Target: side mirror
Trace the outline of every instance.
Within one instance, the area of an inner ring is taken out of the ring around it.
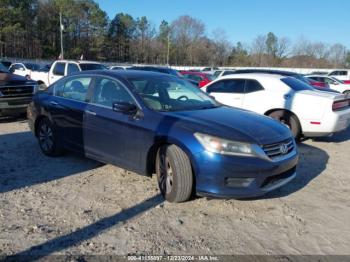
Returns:
[[[114,102],[113,105],[113,111],[122,113],[127,114],[132,114],[136,113],[137,109],[137,107],[133,104],[126,102]]]

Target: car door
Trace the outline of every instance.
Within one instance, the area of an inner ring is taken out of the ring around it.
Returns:
[[[92,77],[88,76],[74,76],[58,82],[54,85],[54,95],[48,103],[48,109],[53,123],[60,139],[63,144],[73,150],[82,153],[84,152],[83,133],[82,129],[85,110],[87,104],[89,87],[92,81]]]
[[[49,72],[49,84],[51,84],[62,78],[65,74],[65,70],[66,64],[65,62],[56,62],[53,69],[52,70],[50,74]]]
[[[130,170],[141,173],[145,171],[147,152],[154,141],[154,133],[151,128],[145,128],[153,123],[153,119],[147,119],[119,112],[113,111],[112,108],[114,102],[125,102],[137,105],[137,103],[131,94],[123,84],[119,80],[101,76],[96,78],[91,101],[86,108],[84,122],[84,132],[85,152],[86,156],[107,163],[111,163]]]
[[[207,87],[206,91],[215,98],[219,102],[230,106],[237,107],[241,108],[243,104],[245,80],[243,79],[224,79],[218,81]]]
[[[246,79],[245,83],[245,87],[243,103],[242,107],[245,109],[256,112],[261,114],[265,114],[266,109],[269,105],[265,102],[266,100],[264,96],[266,93],[261,83],[258,81],[254,79]]]

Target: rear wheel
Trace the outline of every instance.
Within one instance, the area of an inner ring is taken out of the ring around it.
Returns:
[[[187,155],[178,147],[174,145],[167,145],[169,146],[164,146],[159,149],[156,160],[156,170],[158,182],[159,187],[162,194],[167,201],[177,203],[187,201],[190,197],[192,192],[193,186],[193,175],[191,166],[190,161]]]
[[[284,124],[290,128],[291,132],[296,140],[300,139],[301,135],[301,128],[298,119],[292,114],[288,112],[283,110],[278,110],[280,111],[275,111],[269,114],[268,116],[272,118],[277,120],[283,124]]]
[[[55,132],[50,121],[46,118],[40,120],[37,131],[38,141],[41,149],[44,154],[48,156],[57,156],[61,154],[63,150],[62,149],[57,143],[57,138],[55,134]]]

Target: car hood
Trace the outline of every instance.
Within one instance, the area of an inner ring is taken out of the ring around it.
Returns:
[[[244,142],[255,143],[261,145],[271,144],[273,143],[280,142],[291,137],[291,133],[288,128],[277,121],[265,116],[254,113],[250,111],[224,106],[210,109],[165,113],[169,116],[176,117],[176,124],[182,128],[186,128],[192,132],[198,132],[232,140]]]
[[[0,86],[17,85],[31,84],[35,84],[35,82],[33,81],[27,80],[25,77],[13,74],[0,72]]]

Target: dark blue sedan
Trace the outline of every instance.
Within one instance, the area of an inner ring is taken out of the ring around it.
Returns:
[[[35,95],[28,109],[29,124],[38,141],[43,153],[49,156],[58,156],[65,150],[72,150],[83,154],[87,157],[106,163],[110,163],[143,175],[157,174],[159,188],[166,199],[171,202],[180,202],[188,200],[193,192],[207,196],[243,198],[260,196],[289,182],[296,176],[296,167],[298,160],[296,144],[288,128],[274,120],[251,112],[222,105],[215,101],[204,92],[185,81],[174,76],[151,72],[126,70],[124,71],[91,71],[83,72],[63,78],[52,85],[45,91],[39,92]]]

